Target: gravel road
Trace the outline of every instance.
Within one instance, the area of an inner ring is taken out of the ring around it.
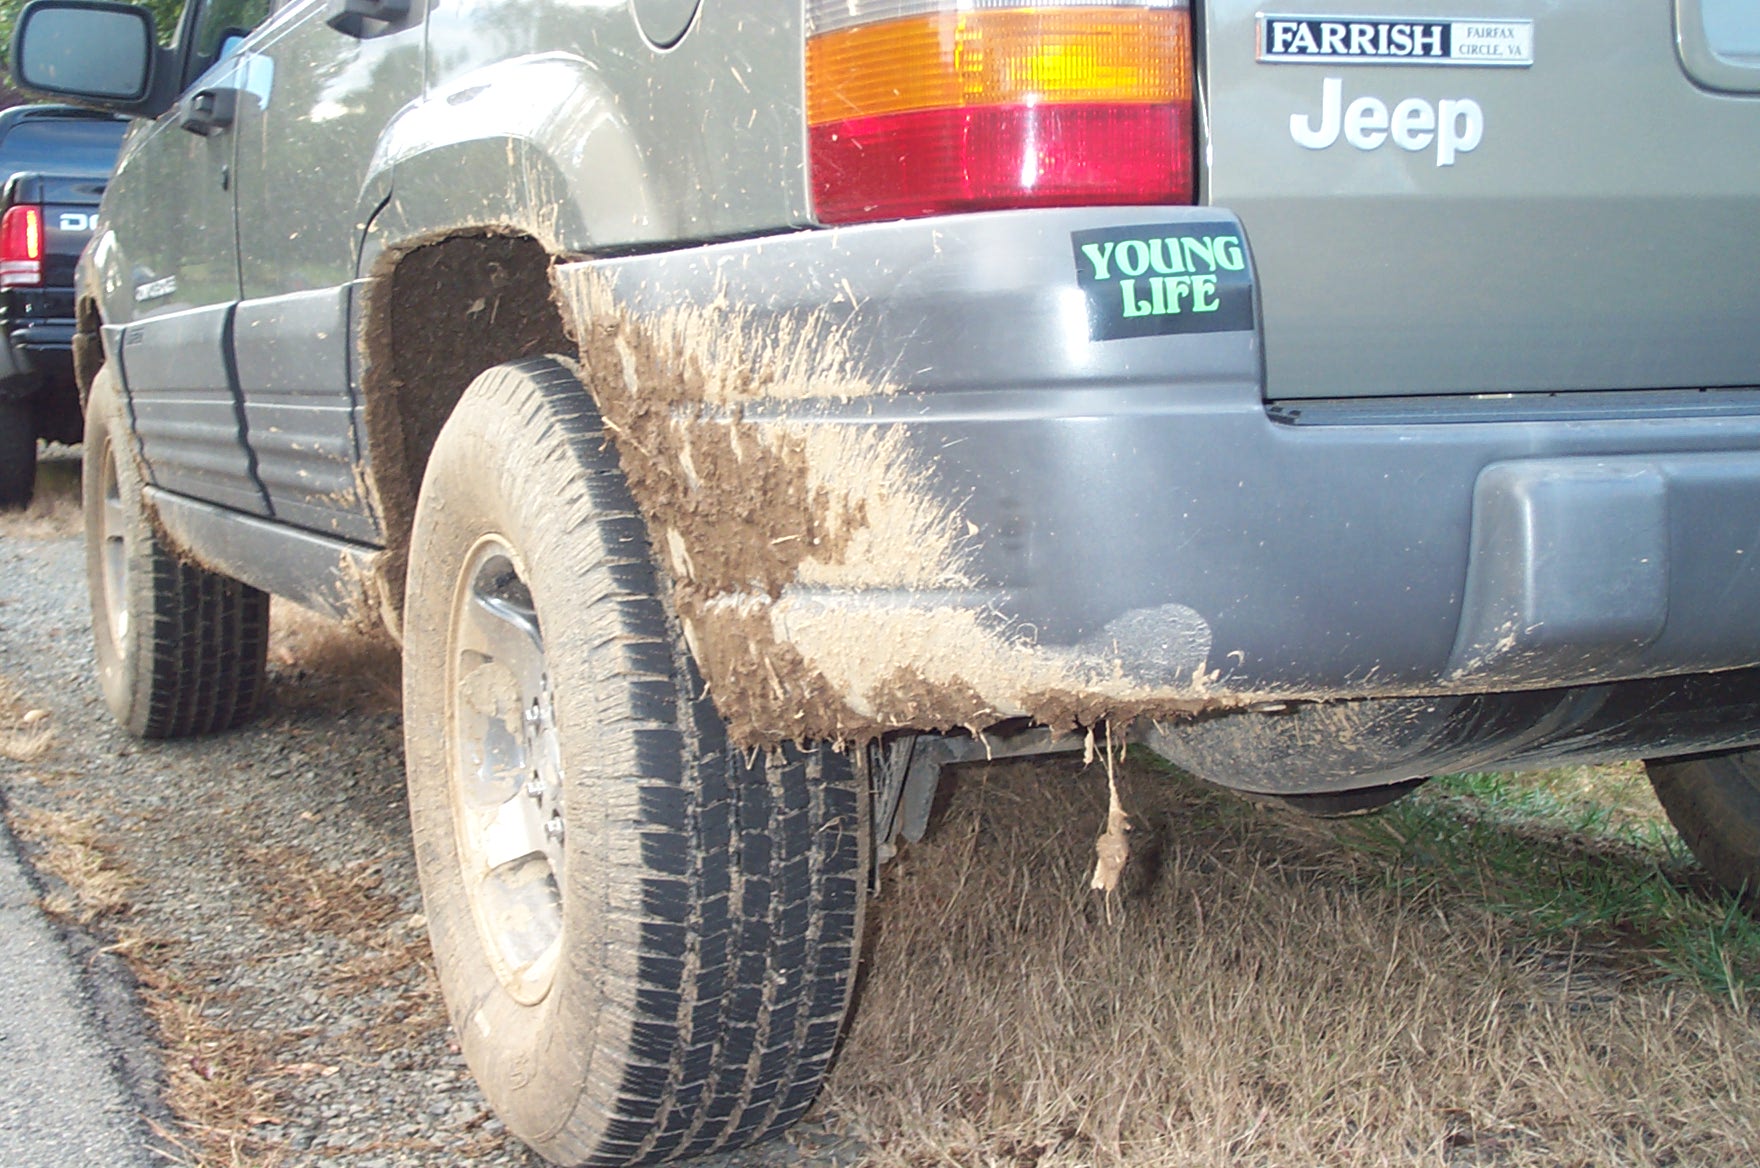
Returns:
[[[81,545],[75,538],[0,538],[0,676],[20,703],[46,711],[53,744],[33,762],[0,761],[0,780],[10,821],[43,875],[45,896],[78,948],[143,1114],[172,1141],[177,1158],[202,1164],[525,1166],[541,1165],[490,1114],[453,1043],[430,967],[403,794],[400,721],[393,695],[394,653],[322,628],[294,609],[276,615],[307,634],[307,644],[273,649],[271,690],[263,716],[243,731],[182,743],[139,743],[114,727],[93,681]],[[816,1152],[837,1141],[810,1125],[770,1151],[715,1163],[832,1163]]]

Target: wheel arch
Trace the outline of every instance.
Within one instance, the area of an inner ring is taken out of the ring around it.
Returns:
[[[530,235],[558,254],[674,241],[691,234],[672,209],[681,204],[652,160],[665,147],[627,117],[603,76],[585,59],[572,53],[554,52],[513,58],[464,73],[402,110],[383,133],[372,164],[371,187],[381,175],[394,175],[391,201],[367,235],[361,269],[371,266],[373,252],[391,240],[497,224]]]
[[[378,574],[383,620],[398,634],[415,500],[435,438],[469,382],[489,367],[544,353],[578,351],[564,312],[554,295],[549,268],[559,260],[602,249],[650,244],[681,237],[659,169],[645,164],[648,144],[620,109],[604,78],[576,53],[553,52],[517,57],[460,75],[402,111],[383,133],[367,186],[390,177],[390,196],[373,212],[362,236],[353,315],[365,486],[383,525],[385,548]]]
[[[361,288],[356,336],[365,449],[361,477],[383,524],[385,547],[377,565],[382,620],[394,634],[401,634],[403,592],[416,499],[434,442],[469,384],[482,372],[497,365],[545,353],[574,353],[577,347],[554,296],[549,273],[554,258],[539,239],[506,222],[463,226],[424,234],[379,251]]]
[[[103,317],[101,308],[95,296],[81,292],[76,301],[75,310],[75,329],[72,342],[72,357],[74,374],[82,415],[87,408],[94,379],[106,361],[102,338]]]

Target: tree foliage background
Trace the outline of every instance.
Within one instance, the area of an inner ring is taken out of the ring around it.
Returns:
[[[4,54],[4,62],[0,64],[0,108],[36,100],[12,87],[10,72],[10,46],[18,14],[29,0],[0,0],[0,54]],[[184,6],[184,0],[136,0],[153,14],[161,42],[169,42],[176,30],[178,20]]]

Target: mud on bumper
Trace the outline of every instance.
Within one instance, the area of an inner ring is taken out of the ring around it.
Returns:
[[[581,342],[583,367],[620,447],[655,546],[679,582],[680,613],[717,701],[742,740],[867,736],[892,728],[975,727],[1021,717],[1057,727],[1334,699],[1548,691],[1760,665],[1760,395],[1737,391],[1267,405],[1249,246],[1234,268],[1218,240],[1250,241],[1234,217],[1212,208],[1123,208],[990,214],[822,231],[558,267],[558,289]]]

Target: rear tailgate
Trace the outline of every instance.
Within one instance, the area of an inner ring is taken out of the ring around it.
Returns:
[[[44,175],[41,186],[45,225],[45,286],[72,290],[74,283],[74,269],[81,252],[90,238],[102,196],[107,184],[107,177],[69,177]]]
[[[1202,8],[1208,139],[1206,200],[1240,215],[1255,253],[1262,297],[1269,397],[1283,398],[1755,385],[1760,381],[1760,61],[1744,52],[1748,20],[1723,18],[1752,0],[1676,0],[1682,20],[1661,0],[1590,0],[1544,5],[1497,1],[1344,5],[1213,0]]]

